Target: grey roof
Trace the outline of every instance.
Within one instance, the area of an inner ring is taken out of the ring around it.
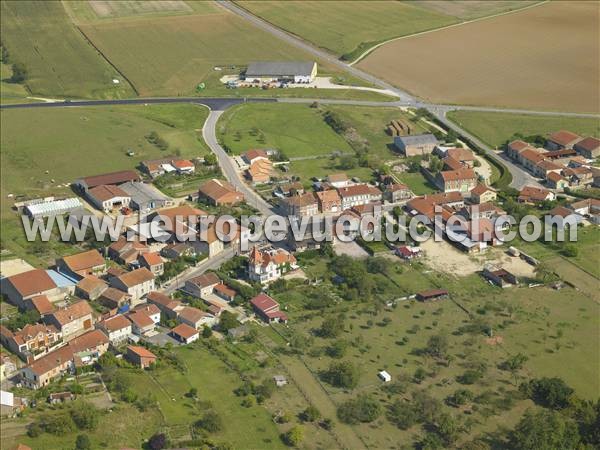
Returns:
[[[433,134],[427,133],[429,134],[414,135],[402,136],[398,136],[394,138],[394,144],[396,145],[402,143],[404,146],[409,145],[438,144],[438,140],[436,138]]]
[[[259,76],[310,76],[316,63],[312,61],[295,61],[269,61],[267,62],[250,62],[246,71],[246,77]]]
[[[150,202],[164,202],[170,199],[156,189],[144,183],[138,182],[128,182],[121,185],[120,188],[128,194],[130,195],[133,202],[139,205],[144,205]]]

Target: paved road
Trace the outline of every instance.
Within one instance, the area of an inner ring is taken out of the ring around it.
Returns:
[[[261,215],[269,215],[273,212],[270,204],[266,202],[263,198],[247,185],[240,177],[233,162],[218,141],[216,134],[216,128],[218,120],[224,112],[223,111],[210,111],[209,115],[202,129],[203,137],[206,143],[216,156],[224,175],[229,182],[236,186],[238,190],[244,194],[247,203],[260,211]]]
[[[214,270],[221,266],[225,261],[233,257],[235,253],[232,248],[228,248],[219,254],[211,258],[206,259],[203,261],[196,267],[189,269],[178,276],[175,281],[171,283],[168,287],[161,289],[161,291],[168,295],[183,287],[186,281],[200,275],[209,270]]]

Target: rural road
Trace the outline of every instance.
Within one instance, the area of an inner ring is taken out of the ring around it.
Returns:
[[[215,111],[211,110],[202,129],[203,138],[213,153],[217,156],[219,164],[226,179],[244,194],[247,203],[258,210],[261,214],[266,216],[273,213],[271,205],[267,202],[241,179],[237,170],[234,164],[227,153],[219,143],[216,134],[216,129],[218,120],[224,111],[219,109]]]

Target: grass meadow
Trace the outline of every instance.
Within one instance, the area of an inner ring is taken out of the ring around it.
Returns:
[[[11,209],[16,199],[74,195],[68,185],[79,177],[126,169],[134,169],[142,160],[162,157],[179,153],[183,156],[191,157],[202,156],[208,151],[201,137],[200,131],[208,113],[207,108],[196,105],[147,105],[149,106],[89,107],[56,109],[4,110],[0,112],[2,129],[0,154],[2,165],[1,191],[4,198],[1,211],[3,247],[36,263],[42,263],[26,242],[16,215]],[[152,131],[157,132],[169,145],[168,150],[160,150],[145,138]],[[133,157],[126,155],[129,150],[135,152]],[[5,197],[9,194],[13,195],[12,200]]]
[[[600,136],[600,123],[598,119],[562,116],[546,116],[506,113],[500,113],[465,111],[458,110],[448,113],[448,118],[473,134],[491,146],[500,147],[517,132],[525,136],[536,135],[544,136],[558,130],[568,130],[583,136]]]
[[[379,1],[326,2],[308,1],[273,2],[269,1],[239,1],[238,4],[252,13],[339,56],[346,55],[345,59],[352,60],[375,44],[395,37],[417,33],[458,22],[457,18],[429,9],[417,7],[410,3]],[[303,16],[303,21],[297,18]]]
[[[38,95],[72,97],[118,98],[131,97],[135,94],[129,85],[109,63],[84,39],[79,31],[71,22],[61,2],[31,1],[11,1],[1,3],[2,43],[8,48],[10,63],[18,61],[25,64],[29,74],[26,83],[30,91]],[[112,79],[121,80],[118,85],[113,84]]]

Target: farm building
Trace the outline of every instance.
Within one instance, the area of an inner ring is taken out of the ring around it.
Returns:
[[[387,371],[383,370],[379,372],[378,373],[378,377],[384,382],[390,382],[392,378],[391,377],[391,376]]]
[[[124,207],[128,207],[131,201],[129,194],[119,187],[114,185],[101,185],[89,189],[87,192],[87,197],[95,207],[105,212],[109,212]]]
[[[199,188],[198,195],[198,199],[205,201],[209,204],[217,206],[222,205],[234,205],[243,201],[244,197],[243,193],[237,191],[234,186],[225,180],[211,179],[202,184]]]
[[[449,294],[447,290],[443,289],[435,289],[419,292],[416,296],[417,300],[425,302],[439,300],[447,298]]]
[[[139,175],[134,171],[130,170],[124,170],[126,171],[121,171],[98,175],[86,177],[76,180],[74,184],[78,188],[83,192],[86,192],[92,188],[104,185],[119,185],[131,181],[139,181],[140,179]]]
[[[592,137],[587,137],[582,140],[576,143],[573,148],[581,155],[586,158],[591,159],[596,158],[600,156],[600,139]]]
[[[148,184],[137,182],[127,182],[119,186],[130,198],[130,204],[132,208],[143,213],[159,208],[173,206],[174,202],[159,191]]]
[[[41,199],[29,202],[24,206],[23,210],[29,217],[33,219],[66,214],[77,211],[83,211],[83,206],[80,200],[76,198],[68,198],[63,200],[57,200],[45,201]]]
[[[281,62],[253,62],[249,64],[244,76],[247,81],[269,82],[276,81],[288,81],[296,83],[308,83],[313,82],[317,74],[317,63],[313,61],[301,62],[283,61]]]
[[[519,284],[516,276],[504,269],[495,267],[485,267],[482,273],[483,277],[491,282],[496,285],[503,288]]]
[[[565,130],[561,130],[550,134],[547,140],[546,145],[547,149],[551,150],[572,149],[574,145],[582,139],[579,135]]]
[[[394,147],[406,156],[416,156],[428,154],[431,154],[438,144],[438,141],[433,134],[428,133],[428,134],[401,136],[396,136],[394,139]]]
[[[156,362],[157,357],[151,352],[145,348],[140,346],[128,346],[127,351],[126,358],[133,364],[143,369],[148,367],[152,364]]]

